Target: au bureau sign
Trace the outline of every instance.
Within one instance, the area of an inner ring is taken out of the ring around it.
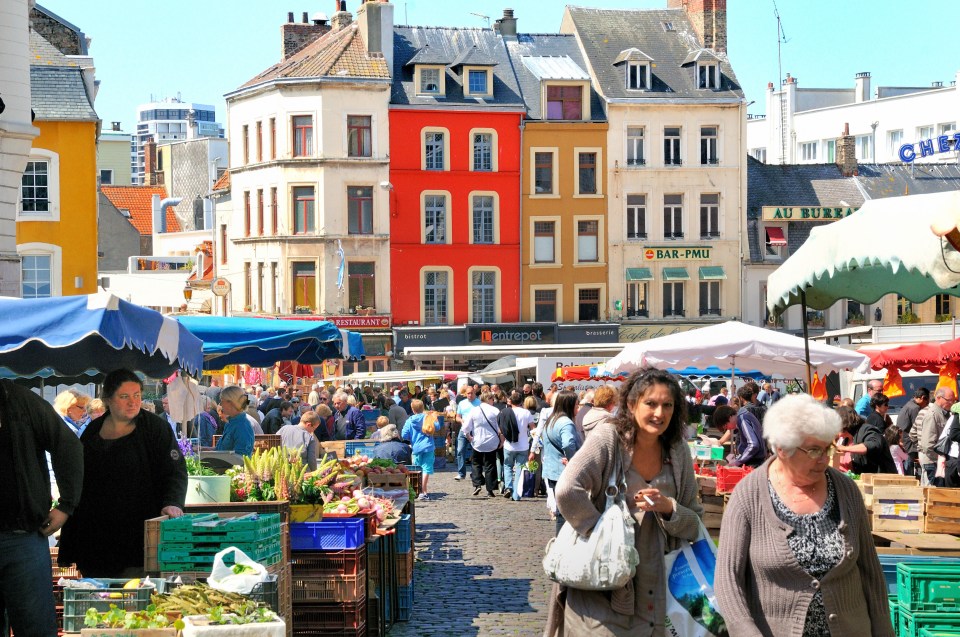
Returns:
[[[856,212],[860,208],[851,206],[831,207],[805,207],[797,206],[793,207],[781,206],[762,206],[762,220],[767,221],[832,221],[842,219]]]
[[[672,260],[710,260],[711,256],[712,248],[708,246],[680,246],[676,247],[649,247],[644,249],[644,260],[649,261]]]

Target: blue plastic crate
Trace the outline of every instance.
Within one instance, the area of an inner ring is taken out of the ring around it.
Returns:
[[[447,461],[446,457],[435,457],[434,462],[434,470],[444,469],[447,465]]]
[[[325,519],[319,522],[289,523],[289,529],[291,550],[340,550],[357,548],[365,544],[364,518],[342,518],[340,519]]]
[[[398,524],[394,527],[396,536],[395,540],[396,552],[400,554],[405,554],[410,552],[412,543],[411,532],[411,519],[409,514],[401,514]],[[380,554],[383,542],[373,542],[369,548],[369,552],[375,554]]]
[[[345,456],[349,457],[355,455],[356,453],[367,454],[373,451],[378,442],[374,441],[354,440],[352,441],[345,441]]]
[[[405,622],[410,621],[411,617],[414,598],[413,589],[413,584],[405,586],[398,586],[398,610],[396,619],[392,619],[392,607],[389,587],[383,587],[378,590],[378,594],[383,601],[384,612],[388,621],[392,621]]]

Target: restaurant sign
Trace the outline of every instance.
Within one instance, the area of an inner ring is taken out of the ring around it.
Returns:
[[[767,221],[832,221],[842,219],[857,211],[860,207],[846,206],[835,207],[783,206],[762,206],[762,220]]]
[[[619,332],[619,339],[621,343],[634,343],[672,334],[683,332],[706,326],[706,324],[680,324],[660,323],[655,325],[621,325]]]
[[[654,261],[669,260],[673,261],[680,260],[710,260],[712,248],[708,246],[680,246],[676,247],[649,247],[644,249],[644,260],[649,261]]]

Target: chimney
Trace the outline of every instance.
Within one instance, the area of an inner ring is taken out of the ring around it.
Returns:
[[[350,25],[353,20],[353,15],[346,10],[346,0],[334,0],[337,6],[337,10],[331,18],[331,22],[332,30],[338,31]]]
[[[502,37],[517,37],[517,20],[514,16],[514,12],[512,8],[505,8],[503,12],[503,17],[495,21],[494,28]]]
[[[325,14],[319,13],[314,14],[312,23],[308,22],[308,13],[303,11],[301,23],[294,22],[294,12],[288,12],[288,21],[281,26],[282,46],[282,59],[285,60],[319,37],[331,30]]]
[[[156,142],[151,138],[143,143],[144,163],[143,185],[147,185],[151,186],[156,185]]]
[[[941,81],[934,81],[930,84],[932,88],[943,88],[943,82]]]
[[[871,72],[858,72],[855,76],[855,103],[866,102],[870,100],[871,90]]]
[[[111,130],[117,132],[121,131],[121,122],[117,121],[112,121],[111,124]]]
[[[849,123],[845,123],[843,133],[841,137],[837,139],[836,156],[836,164],[845,178],[858,175],[858,166],[856,156],[856,145],[855,138],[849,134]]]
[[[727,33],[726,0],[668,0],[667,9],[683,9],[700,39],[704,48],[711,49],[719,53],[726,53],[727,47]]]
[[[368,0],[359,7],[357,14],[357,21],[361,35],[369,53],[378,53],[384,56],[389,72],[393,74],[393,50],[394,5],[386,0]]]

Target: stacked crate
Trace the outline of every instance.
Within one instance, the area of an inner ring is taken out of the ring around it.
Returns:
[[[63,634],[64,598],[63,586],[58,583],[62,580],[73,580],[79,578],[79,573],[75,565],[62,568],[58,566],[58,547],[50,547],[50,553],[52,568],[52,574],[53,594],[57,618],[58,633]]]
[[[292,623],[294,636],[335,635],[346,637],[365,637],[367,633],[367,578],[366,521],[363,517],[355,518],[330,518],[319,522],[291,523],[291,574],[293,585]]]
[[[380,549],[381,542],[373,544],[369,557],[371,578],[371,588],[382,602],[387,621],[409,621],[412,612],[413,596],[413,569],[414,561],[413,538],[413,517],[409,514],[402,514],[395,528],[395,546],[396,550],[395,567],[397,587],[398,610],[394,618],[392,611],[391,587],[378,580],[379,564],[383,556]]]
[[[960,565],[953,563],[918,563],[902,562],[897,565],[897,610],[890,613],[896,616],[895,630],[900,637],[920,637],[928,635],[960,636]],[[891,608],[895,603],[891,597]]]
[[[217,552],[229,547],[237,547],[253,560],[265,566],[270,566],[283,561],[283,551],[281,539],[281,524],[279,514],[253,514],[234,517],[222,517],[211,514],[187,514],[179,518],[163,520],[160,525],[160,540],[158,552],[159,570],[169,572],[210,570]]]

